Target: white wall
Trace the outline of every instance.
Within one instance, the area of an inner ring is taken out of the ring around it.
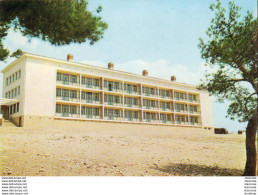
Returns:
[[[55,86],[56,78],[56,72],[54,66],[50,66],[48,61],[39,60],[32,58],[27,59],[26,69],[25,92],[25,107],[24,114],[26,115],[49,116],[53,116],[55,108],[55,98],[56,84]]]
[[[209,96],[208,92],[203,92],[200,94],[201,108],[202,122],[202,126],[207,127],[214,127],[213,112],[212,102],[212,98],[213,97]]]

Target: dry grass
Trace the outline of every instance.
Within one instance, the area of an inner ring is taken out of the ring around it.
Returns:
[[[125,128],[121,130],[83,129],[71,130],[52,130],[16,128],[8,128],[0,127],[1,143],[0,160],[1,164],[0,171],[1,175],[54,176],[144,176],[214,176],[230,176],[241,175],[243,171],[245,160],[245,148],[244,141],[245,135],[227,134],[229,135],[216,135],[212,132],[208,130],[169,130],[149,129],[137,130]]]

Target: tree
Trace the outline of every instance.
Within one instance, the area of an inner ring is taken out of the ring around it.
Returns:
[[[230,103],[228,110],[228,116],[232,119],[237,119],[241,122],[248,122],[246,130],[246,163],[243,175],[253,176],[257,174],[256,169],[257,158],[256,147],[257,113],[258,89],[258,75],[257,58],[258,60],[257,43],[257,21],[249,11],[247,12],[246,16],[241,17],[240,12],[241,9],[232,2],[229,2],[229,7],[228,11],[222,7],[221,2],[218,0],[216,4],[211,4],[210,9],[215,13],[215,17],[211,20],[211,24],[206,32],[208,39],[206,42],[200,38],[199,48],[200,48],[202,58],[206,60],[206,65],[216,69],[216,71],[211,73],[206,73],[206,78],[199,87],[203,89],[207,89],[210,93],[216,96],[219,102],[222,102],[227,99]]]
[[[87,11],[87,0],[42,0],[38,1],[24,0],[5,0],[0,2],[0,61],[4,61],[9,55],[8,49],[4,47],[4,40],[11,28],[17,31],[18,30],[25,36],[29,37],[30,39],[36,37],[49,42],[54,45],[63,45],[73,43],[80,43],[89,41],[91,45],[103,37],[104,30],[107,28],[107,24],[103,22],[101,17],[94,16],[91,12]],[[101,11],[102,7],[101,6],[97,8],[96,13]]]

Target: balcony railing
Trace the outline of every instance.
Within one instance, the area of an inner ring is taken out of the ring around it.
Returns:
[[[87,103],[100,104],[100,101],[89,99],[81,99],[82,104],[83,103]]]
[[[133,94],[140,95],[140,92],[138,91],[128,90],[123,91],[128,94]]]
[[[122,103],[111,102],[107,101],[109,102],[105,101],[104,104],[107,105],[121,106],[122,106]]]
[[[77,87],[81,84],[78,82],[74,82],[61,80],[57,80],[57,84],[62,84],[64,85],[77,86]]]
[[[127,121],[135,122],[139,122],[141,120],[139,118],[127,117],[125,117],[124,120]]]
[[[122,93],[123,92],[122,89],[118,88],[114,88],[104,87],[105,92],[106,91],[113,92],[118,92]]]
[[[59,100],[70,101],[79,102],[79,98],[76,98],[64,96],[57,96],[56,99]]]
[[[158,110],[158,107],[148,106],[143,106],[144,109],[157,110]]]
[[[66,112],[62,112],[60,113],[56,113],[56,116],[61,117],[69,117],[74,118],[78,118],[81,116],[77,113],[70,113]]]
[[[120,121],[124,119],[122,117],[110,116],[104,116],[104,120],[116,120]]]
[[[189,113],[192,114],[201,114],[201,112],[199,111],[194,111],[190,110]]]
[[[86,83],[87,84],[82,84],[81,86],[85,88],[98,89],[100,89],[100,86],[99,85],[95,85]]]
[[[86,114],[81,114],[81,118],[94,119],[101,119],[100,115],[96,115]]]

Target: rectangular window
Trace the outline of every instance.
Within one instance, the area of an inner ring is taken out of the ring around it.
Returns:
[[[95,93],[94,92],[93,97],[94,101],[99,101],[99,94]]]
[[[14,97],[18,96],[17,95],[17,88],[15,88],[14,91]]]
[[[67,89],[62,89],[62,97],[69,97],[69,90]]]
[[[73,83],[77,83],[77,76],[75,75],[70,75],[70,81]]]
[[[20,86],[18,86],[18,89],[17,94],[20,95]]]
[[[18,78],[21,78],[21,70],[19,70],[18,74]]]
[[[93,115],[98,116],[99,116],[99,108],[93,108]]]
[[[82,84],[86,84],[86,78],[84,77],[82,77],[82,81],[81,79]]]
[[[12,76],[12,80],[14,83],[14,73]]]
[[[97,87],[101,86],[100,85],[99,79],[93,79],[93,85]]]
[[[16,72],[15,75],[15,80],[19,79],[18,78],[18,72]]]
[[[62,89],[58,88],[56,90],[56,95],[57,97],[61,97],[61,90]]]
[[[8,84],[8,78],[6,78],[6,87]]]
[[[57,75],[57,81],[61,81],[62,79],[62,74],[58,72]]]
[[[61,105],[60,104],[56,104],[56,113],[61,113]]]
[[[69,113],[69,106],[67,105],[62,105],[62,113]]]
[[[77,98],[77,91],[75,90],[70,90],[70,97],[73,98]]]
[[[81,99],[86,99],[86,93],[87,92],[83,91],[81,93]]]
[[[65,81],[69,81],[69,75],[67,74],[63,74],[62,76],[62,80]]]
[[[81,113],[82,115],[86,115],[86,107],[82,107],[81,109]]]
[[[19,103],[17,103],[16,109],[17,107],[17,112],[19,112]]]
[[[76,110],[76,106],[74,105],[70,105],[70,113],[72,114],[76,114],[77,113]]]

